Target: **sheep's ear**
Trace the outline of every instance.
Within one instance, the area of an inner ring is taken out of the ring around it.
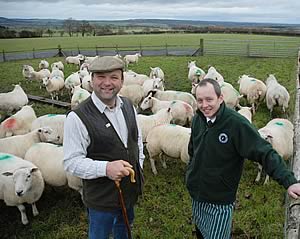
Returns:
[[[32,168],[31,167],[30,173],[32,173],[38,171],[38,168],[36,167]]]
[[[5,172],[3,173],[2,174],[2,175],[7,176],[12,176],[14,174],[10,172]]]
[[[167,111],[168,112],[172,111],[171,110],[170,106]]]

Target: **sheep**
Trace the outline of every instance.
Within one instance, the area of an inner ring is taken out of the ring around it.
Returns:
[[[88,90],[86,91],[92,92],[93,90],[91,82],[92,82],[91,73],[88,75],[84,76],[82,80],[82,84],[81,84],[83,89]]]
[[[38,69],[48,69],[49,67],[49,63],[44,59],[45,60],[41,60],[38,67],[40,68]]]
[[[8,206],[16,206],[19,210],[21,214],[21,218],[22,224],[26,225],[29,222],[26,214],[26,210],[23,203],[31,204],[33,216],[37,216],[39,213],[36,207],[36,203],[40,198],[44,190],[44,181],[41,173],[39,169],[32,163],[16,156],[10,154],[0,153],[0,158],[1,162],[0,167],[0,199],[4,200],[5,204]]]
[[[51,99],[54,100],[54,97],[57,101],[58,99],[58,95],[60,91],[62,95],[62,91],[65,85],[64,79],[63,78],[58,76],[54,76],[53,78],[49,78],[47,77],[43,78],[43,84],[46,88],[47,92],[50,93]]]
[[[127,66],[131,63],[136,63],[137,65],[139,58],[140,56],[141,58],[141,54],[139,53],[137,53],[133,55],[125,55],[124,58],[123,58],[126,65]]]
[[[136,108],[138,108],[139,105],[142,100],[143,100],[144,96],[143,87],[139,85],[123,85],[120,91],[119,90],[119,95],[122,96],[127,97],[132,103],[135,107]]]
[[[265,97],[267,88],[265,84],[260,80],[254,78],[247,75],[243,75],[239,78],[238,82],[240,85],[239,90],[240,94],[246,96],[247,98],[248,103],[251,104],[254,114],[257,109],[259,104],[264,98]]]
[[[156,114],[150,115],[146,115],[138,114],[137,117],[137,121],[140,128],[142,132],[142,136],[143,142],[146,142],[146,138],[148,134],[153,127],[158,125],[161,124],[170,123],[173,118],[172,112],[171,108],[166,108],[159,110]]]
[[[76,73],[73,73],[66,78],[64,84],[65,88],[69,91],[68,92],[69,95],[71,100],[71,94],[72,88],[76,86],[81,84],[80,76],[79,76],[78,72],[74,72]]]
[[[58,77],[60,77],[64,79],[64,72],[55,66],[56,67],[52,67],[52,70],[50,74],[49,78]]]
[[[34,143],[43,142],[53,142],[57,143],[59,139],[59,136],[49,127],[41,127],[23,135],[18,135],[0,139],[0,152],[12,154],[21,158],[24,158],[26,152]]]
[[[125,71],[123,72],[124,80],[123,85],[128,85],[137,84],[142,86],[146,80],[150,79],[149,77],[143,74],[139,74],[132,71]]]
[[[37,118],[34,110],[32,106],[26,105],[21,108],[21,110],[16,113],[2,122],[1,123],[1,127],[0,129],[2,132],[3,137],[7,137],[15,135],[20,135],[25,134],[31,131],[31,125],[33,121]]]
[[[155,68],[150,67],[151,73],[150,71],[149,77],[152,79],[156,78],[160,78],[160,79],[164,80],[164,73],[160,67],[153,67]]]
[[[149,94],[142,102],[140,105],[141,110],[151,109],[152,113],[156,113],[161,109],[170,107],[172,111],[173,118],[172,123],[173,123],[184,126],[186,125],[189,126],[191,125],[192,118],[194,114],[192,106],[191,106],[185,102],[180,100],[166,101],[162,101],[153,97]]]
[[[54,67],[60,69],[58,70],[64,71],[64,64],[60,61],[56,62],[55,62],[51,64],[51,66],[52,70]]]
[[[223,98],[225,103],[227,107],[234,109],[235,109],[235,107],[239,106],[239,101],[243,96],[242,97],[239,93],[231,84],[224,81],[220,83],[221,93],[223,94]]]
[[[91,95],[88,90],[82,89],[80,85],[78,85],[73,88],[73,92],[72,92],[73,94],[71,100],[71,109],[73,109],[82,102],[86,99]]]
[[[0,93],[0,111],[4,111],[10,113],[11,113],[14,111],[21,109],[23,106],[28,104],[28,98],[26,94],[20,85],[16,84],[18,85],[15,85],[13,90],[9,92],[5,93]]]
[[[78,54],[77,56],[70,56],[66,57],[65,61],[66,61],[67,64],[73,64],[78,66],[79,68],[81,64],[81,62],[83,62],[85,58],[82,54]]]
[[[196,66],[196,61],[189,61],[188,64],[189,71],[188,74],[188,79],[193,83],[198,83],[204,78],[205,74],[205,72],[200,68]]]
[[[277,152],[284,160],[288,160],[293,154],[293,145],[294,129],[293,125],[289,120],[280,118],[275,118],[268,122],[264,127],[259,129],[258,131],[262,138],[263,138],[269,142],[270,142],[272,146]],[[259,171],[255,181],[257,182],[260,180],[262,168],[259,164]],[[267,174],[264,184],[266,184],[269,180],[269,176]]]
[[[221,85],[224,81],[224,79],[222,75],[212,66],[210,66],[207,72],[207,73],[204,78],[210,78],[215,80]]]
[[[238,113],[242,115],[251,123],[252,123],[252,108],[250,107],[246,107],[238,106],[239,108]]]
[[[176,125],[167,124],[164,124],[153,127],[150,131],[146,139],[146,144],[147,152],[149,153],[149,157],[153,174],[157,176],[157,170],[155,166],[155,160],[158,156],[161,160],[164,168],[166,168],[166,164],[162,157],[164,154],[172,158],[180,158],[183,162],[188,163],[189,159],[188,151],[188,147],[191,131],[191,129]]]
[[[53,134],[57,135],[58,136],[58,140],[52,143],[58,144],[62,144],[64,135],[64,122],[66,118],[66,115],[62,114],[47,114],[39,117],[35,120],[32,123],[31,127],[31,131],[43,127],[49,127],[53,130]]]
[[[191,105],[194,111],[194,113],[197,109],[197,103],[195,97],[190,93],[186,92],[169,90],[165,91],[157,90],[153,90],[151,91],[147,94],[153,96],[156,98],[160,100],[181,100]]]
[[[266,103],[267,107],[270,111],[270,116],[272,117],[273,108],[277,105],[282,107],[283,114],[284,113],[286,113],[286,108],[287,110],[290,98],[290,97],[289,93],[285,87],[278,83],[274,75],[270,74],[266,81],[266,85],[267,89],[266,94]]]
[[[38,143],[31,146],[26,153],[24,159],[31,162],[37,166],[42,173],[45,183],[54,186],[62,186],[67,185],[71,188],[81,193],[82,195],[82,186],[81,179],[68,173],[64,170],[63,163],[63,147],[49,143]]]
[[[150,91],[155,89],[162,90],[163,92],[164,88],[163,80],[159,78],[155,78],[153,79],[149,79],[145,80],[145,83],[144,81],[142,88],[143,86],[144,97],[147,96]]]
[[[22,73],[25,78],[26,79],[30,81],[39,81],[37,82],[41,83],[43,78],[48,77],[50,77],[50,71],[47,69],[42,69],[39,71],[38,72],[34,71],[33,67],[32,67],[29,65],[23,65]]]

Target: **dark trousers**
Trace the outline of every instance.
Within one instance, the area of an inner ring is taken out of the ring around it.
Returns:
[[[198,239],[204,239],[204,238],[201,233],[199,229],[198,230],[197,226],[195,226],[196,231],[196,235]]]

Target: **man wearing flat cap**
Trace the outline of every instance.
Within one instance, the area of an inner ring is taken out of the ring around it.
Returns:
[[[89,239],[106,239],[112,234],[115,239],[128,238],[128,233],[122,213],[118,196],[118,192],[114,181],[119,181],[126,207],[129,222],[131,226],[134,218],[134,206],[142,189],[143,176],[142,171],[144,157],[141,133],[136,120],[136,112],[132,104],[127,98],[118,96],[118,94],[123,84],[123,76],[124,64],[122,60],[113,56],[95,57],[89,68],[92,80],[91,83],[93,91],[90,97],[68,114],[64,126],[64,167],[66,171],[82,179],[83,187],[82,195],[83,201],[87,208],[89,223]],[[134,170],[136,183],[131,183],[129,175]]]

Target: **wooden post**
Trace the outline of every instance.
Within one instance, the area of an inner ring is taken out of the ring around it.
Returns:
[[[247,43],[247,49],[246,50],[247,54],[246,52],[248,58],[249,57],[251,56],[250,49],[250,43]]]
[[[200,50],[199,55],[202,56],[204,55],[204,39],[201,38],[200,41],[200,47],[199,45],[200,49],[199,47]]]
[[[115,49],[116,53],[116,54],[120,54],[119,53],[118,45],[116,43],[116,51]]]
[[[35,58],[35,48],[33,48],[33,58]]]
[[[168,44],[166,42],[165,48],[166,56],[168,56]]]
[[[5,63],[6,59],[5,52],[3,48],[2,55],[3,53],[3,60]]]
[[[78,54],[82,53],[80,51],[79,45],[77,46],[78,52]]]
[[[98,56],[99,55],[98,50],[97,44],[96,46],[96,56]]]
[[[141,42],[140,45],[140,54],[143,55],[143,52]]]

